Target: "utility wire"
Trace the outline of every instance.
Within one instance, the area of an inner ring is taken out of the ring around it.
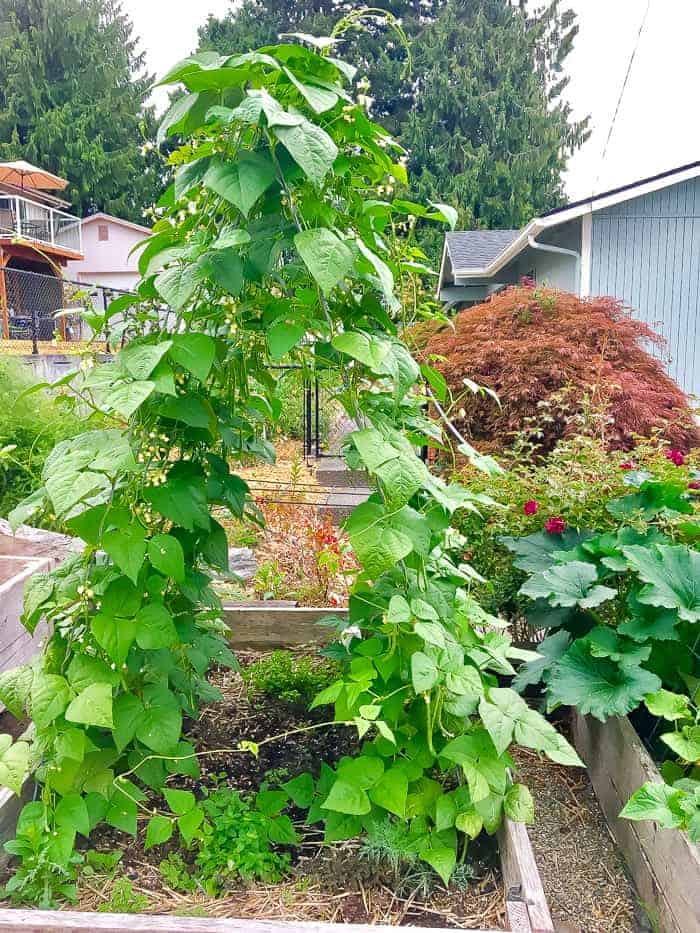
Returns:
[[[632,51],[611,123],[599,164],[599,169],[594,184],[591,197],[595,195],[600,177],[604,161],[612,136],[621,105],[631,72],[636,54],[647,19],[651,4],[651,0],[647,0],[646,8],[639,27],[635,44]]]

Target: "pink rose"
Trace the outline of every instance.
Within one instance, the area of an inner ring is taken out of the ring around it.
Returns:
[[[677,466],[682,466],[685,461],[685,455],[681,450],[677,449],[667,449],[664,453],[665,457]]]
[[[566,523],[562,518],[557,516],[558,517],[551,517],[546,520],[544,524],[544,529],[550,534],[562,534],[566,529]]]

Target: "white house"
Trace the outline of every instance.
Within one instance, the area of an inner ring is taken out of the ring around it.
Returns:
[[[67,277],[73,280],[126,291],[132,290],[139,281],[138,262],[139,250],[131,252],[136,245],[151,234],[150,228],[101,212],[99,212],[82,220],[82,251],[85,257],[81,260],[68,262],[66,270]]]

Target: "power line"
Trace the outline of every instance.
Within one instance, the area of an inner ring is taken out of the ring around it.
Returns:
[[[651,0],[647,0],[647,5],[639,27],[635,44],[632,51],[611,123],[599,164],[599,169],[594,184],[591,196],[595,195],[602,168],[618,115],[631,72],[634,61],[651,5]]]

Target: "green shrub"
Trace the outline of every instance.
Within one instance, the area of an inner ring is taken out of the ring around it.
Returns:
[[[270,696],[295,704],[307,704],[322,690],[326,688],[338,675],[339,667],[334,661],[304,655],[299,656],[290,651],[277,650],[255,662],[243,670],[242,674],[248,688],[252,693]]]
[[[86,430],[86,417],[66,408],[64,398],[43,391],[20,397],[35,383],[31,371],[26,365],[14,359],[0,357],[0,451],[0,515],[4,517],[19,502],[40,484],[41,471],[46,457],[59,441]]]
[[[498,508],[480,509],[480,513],[462,511],[455,516],[456,527],[465,536],[467,557],[486,581],[478,589],[488,611],[514,615],[523,601],[516,594],[526,576],[513,565],[512,556],[501,540],[505,536],[519,537],[542,531],[548,519],[561,518],[568,528],[580,530],[586,528],[602,532],[616,528],[617,522],[606,508],[609,501],[630,491],[630,483],[641,470],[648,470],[660,479],[677,479],[682,472],[687,481],[689,474],[667,457],[669,449],[656,440],[639,439],[637,446],[629,452],[610,451],[593,433],[585,432],[559,442],[546,458],[533,459],[531,448],[525,444],[511,451],[511,460],[503,473],[491,476],[469,469],[469,484],[471,489],[490,495],[498,504]]]

